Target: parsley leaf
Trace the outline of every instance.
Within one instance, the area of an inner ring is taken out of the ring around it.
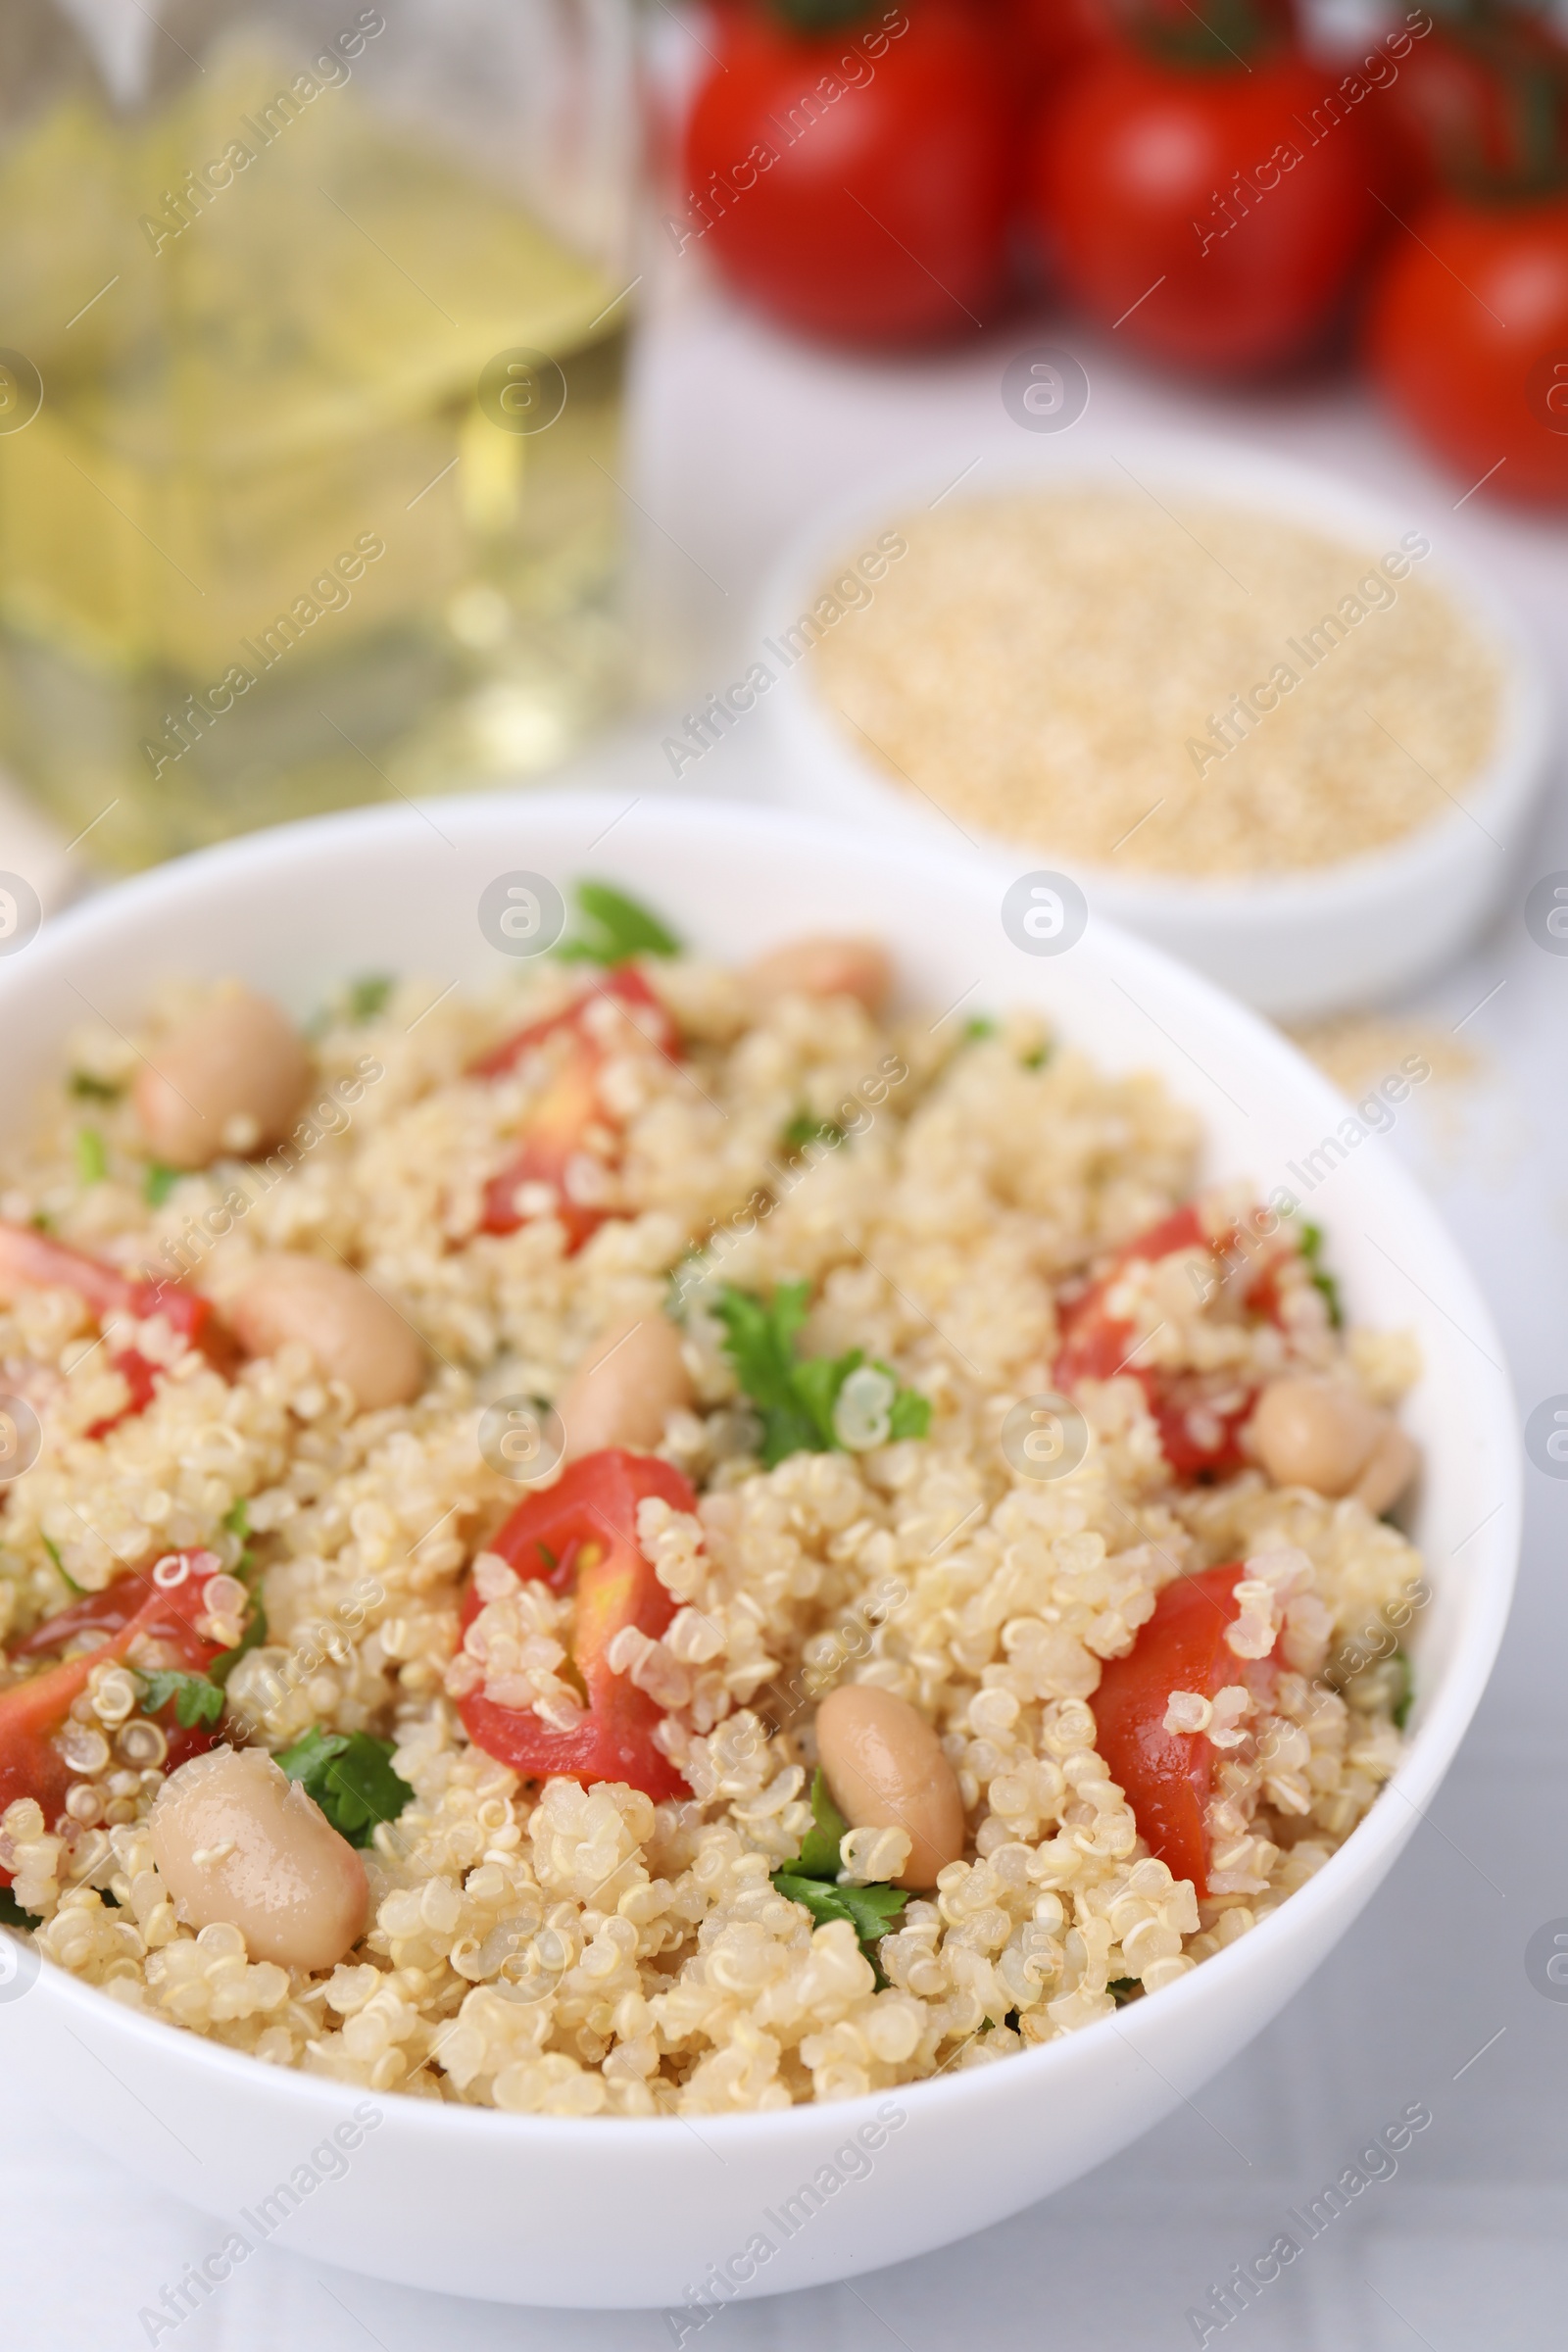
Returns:
[[[1409,1658],[1402,1649],[1396,1649],[1392,1663],[1399,1670],[1400,1685],[1392,1709],[1392,1715],[1395,1726],[1402,1734],[1406,1727],[1414,1698],[1414,1678]]]
[[[1331,1325],[1336,1330],[1343,1328],[1344,1318],[1338,1281],[1320,1262],[1324,1237],[1321,1227],[1304,1221],[1299,1228],[1299,1251],[1309,1266],[1311,1282],[1324,1298],[1327,1304]]]
[[[762,1461],[769,1468],[797,1449],[829,1450],[834,1446],[830,1423],[825,1431],[797,1388],[796,1336],[807,1318],[809,1284],[805,1281],[777,1286],[770,1305],[729,1284],[722,1285],[713,1311],[725,1328],[724,1349],[734,1365],[740,1385],[761,1412],[763,1420]]]
[[[843,1142],[847,1131],[840,1125],[830,1120],[817,1118],[808,1109],[803,1108],[792,1117],[782,1132],[781,1142],[790,1152],[801,1152],[813,1142],[821,1142],[834,1149]]]
[[[725,1326],[724,1349],[733,1363],[740,1385],[762,1415],[761,1460],[768,1469],[798,1450],[845,1450],[834,1416],[845,1382],[865,1362],[862,1349],[853,1349],[839,1357],[800,1357],[795,1344],[808,1312],[809,1283],[780,1284],[769,1302],[728,1284],[722,1285],[712,1312]],[[899,1386],[890,1368],[879,1363],[870,1367],[895,1385],[889,1407],[889,1440],[925,1437],[930,1424],[931,1402],[918,1393]]]
[[[187,1730],[201,1724],[216,1724],[221,1715],[225,1697],[221,1686],[203,1674],[174,1670],[156,1670],[143,1676],[142,1713],[156,1716],[173,1700],[177,1725]]]
[[[156,1207],[164,1204],[180,1179],[183,1172],[161,1162],[153,1161],[148,1164],[143,1180],[142,1190],[143,1200],[148,1205]]]
[[[911,1439],[924,1439],[929,1433],[932,1408],[930,1399],[914,1390],[900,1387],[890,1409],[890,1442]]]
[[[85,1591],[64,1568],[62,1556],[56,1544],[46,1535],[42,1535],[40,1539],[56,1569],[73,1593],[79,1597],[84,1596]]]
[[[15,1899],[11,1886],[0,1887],[0,1926],[31,1931],[41,1926],[41,1919],[24,1911]]]
[[[241,1497],[235,1500],[223,1515],[220,1524],[228,1532],[243,1542],[250,1534],[250,1529],[247,1498]]]
[[[817,1926],[843,1919],[850,1921],[862,1946],[872,1945],[893,1929],[908,1898],[905,1891],[887,1885],[840,1886],[780,1870],[772,1875],[771,1883],[775,1890],[808,1909]],[[887,1982],[872,1952],[868,1951],[880,1984]]]
[[[111,1103],[119,1101],[124,1090],[119,1083],[107,1080],[85,1070],[73,1070],[68,1081],[69,1092],[74,1098]]]
[[[841,1842],[849,1826],[832,1802],[823,1773],[819,1767],[814,1774],[809,1794],[814,1827],[807,1834],[792,1873],[810,1880],[835,1880],[841,1864]]]
[[[84,1186],[91,1186],[105,1180],[108,1174],[107,1149],[102,1134],[95,1127],[85,1126],[77,1130],[74,1141],[74,1153],[78,1181]]]
[[[879,1986],[886,1982],[873,1946],[895,1925],[908,1897],[905,1891],[887,1885],[842,1886],[835,1883],[840,1864],[841,1842],[848,1826],[832,1801],[821,1768],[813,1776],[810,1796],[813,1823],[795,1861],[770,1876],[775,1890],[808,1909],[816,1925],[848,1919],[872,1962]]]
[[[976,1015],[969,1018],[964,1024],[962,1034],[964,1042],[971,1043],[986,1040],[999,1034],[999,1024],[994,1017],[987,1015]]]
[[[328,1733],[315,1725],[304,1737],[274,1758],[287,1777],[303,1786],[333,1827],[354,1845],[368,1846],[377,1824],[397,1818],[412,1799],[415,1791],[391,1767],[392,1743],[358,1730],[350,1734]]]
[[[668,957],[680,954],[682,944],[655,914],[610,885],[584,879],[576,884],[573,894],[581,914],[589,928],[585,936],[564,942],[556,952],[562,959],[614,965],[640,954]]]
[[[214,1683],[224,1687],[238,1661],[266,1640],[268,1635],[268,1620],[265,1606],[259,1594],[253,1589],[250,1607],[240,1642],[236,1647],[220,1653],[212,1660],[208,1670],[209,1676]],[[250,1565],[248,1554],[237,1565],[236,1574],[244,1578]]]
[[[357,1025],[364,1025],[376,1017],[384,1009],[396,983],[392,975],[372,974],[360,977],[350,982],[346,995],[346,1006],[350,1021]]]

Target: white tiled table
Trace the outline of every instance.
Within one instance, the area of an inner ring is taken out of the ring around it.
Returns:
[[[1168,2124],[1061,2196],[963,2244],[844,2286],[728,2310],[702,2352],[819,2352],[900,2345],[912,2352],[982,2342],[1007,2352],[1152,2352],[1196,2341],[1186,2308],[1288,2226],[1284,2220],[1411,2100],[1434,2115],[1392,2180],[1374,2184],[1222,2338],[1256,2352],[1540,2352],[1563,2342],[1568,2268],[1568,2005],[1545,2002],[1526,1982],[1522,1950],[1538,1924],[1568,1912],[1568,1490],[1529,1470],[1526,1562],[1511,1633],[1482,1716],[1433,1812],[1368,1914],[1281,2021]],[[1041,333],[1028,323],[981,351],[902,369],[827,361],[773,340],[693,285],[676,284],[644,350],[632,470],[678,708],[745,669],[748,600],[770,553],[804,508],[936,443],[977,455],[1012,434],[997,389],[1006,359]],[[1568,804],[1560,788],[1523,861],[1521,887],[1494,938],[1421,1000],[1420,1010],[1464,1027],[1489,1068],[1456,1110],[1429,1102],[1382,1145],[1406,1156],[1440,1200],[1490,1291],[1525,1409],[1568,1385],[1568,966],[1531,945],[1519,914],[1527,881],[1568,861]],[[27,2352],[120,2352],[147,2341],[136,2313],[213,2240],[206,2219],[138,2186],[61,2127],[23,2137],[0,2123],[0,2343]],[[319,2269],[285,2252],[286,2228],[176,2333],[181,2352],[649,2352],[673,2340],[659,2313],[552,2314],[448,2301]],[[1337,466],[1403,505],[1440,549],[1461,539],[1491,554],[1536,617],[1560,668],[1568,642],[1568,534],[1455,500],[1343,385],[1237,402],[1179,397],[1128,379],[1085,342],[1099,423],[1195,422]],[[741,729],[685,780],[706,793],[767,791],[760,731]],[[638,795],[671,787],[654,726],[590,762],[593,776]]]

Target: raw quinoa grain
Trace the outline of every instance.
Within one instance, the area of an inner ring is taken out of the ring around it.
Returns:
[[[1134,488],[1001,498],[972,498],[900,520],[910,553],[848,631],[826,634],[813,651],[813,687],[850,724],[855,751],[883,766],[890,786],[1014,842],[1074,858],[1155,872],[1222,877],[1317,867],[1381,848],[1446,816],[1488,762],[1498,729],[1499,674],[1483,635],[1401,550],[1360,549],[1269,516],[1215,504],[1158,501]],[[1275,708],[1245,714],[1246,698],[1274,679]],[[1380,565],[1387,553],[1403,568],[1395,580]],[[1274,675],[1281,664],[1298,681],[1287,689]]]

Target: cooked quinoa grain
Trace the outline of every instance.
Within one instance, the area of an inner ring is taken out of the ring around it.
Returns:
[[[1049,2042],[1165,1985],[1275,1910],[1355,1828],[1398,1759],[1401,1673],[1386,1662],[1420,1574],[1407,1539],[1354,1498],[1271,1486],[1248,1450],[1249,1414],[1272,1380],[1336,1382],[1379,1430],[1416,1370],[1406,1343],[1336,1331],[1292,1225],[1253,1216],[1245,1195],[1195,1194],[1198,1123],[1152,1076],[1105,1076],[1021,1012],[965,1041],[875,1016],[858,997],[760,993],[741,976],[684,957],[593,987],[559,966],[476,999],[403,983],[368,1022],[329,1019],[314,1040],[316,1087],[284,1152],[153,1181],[129,1090],[139,1061],[212,994],[175,990],[132,1044],[96,1029],[72,1042],[73,1072],[0,1174],[0,1384],[37,1411],[43,1449],[0,1504],[0,1860],[43,1954],[122,2003],[261,2058],[368,2088],[559,2116],[731,2113],[856,2095]],[[366,1931],[332,1967],[282,1964],[293,1943],[222,1914],[232,1828],[188,1805],[178,1889],[161,1873],[155,1804],[180,1760],[215,1740],[270,1751],[359,1850],[369,1887]],[[130,1274],[175,1267],[220,1318],[278,1251],[354,1271],[419,1339],[420,1393],[366,1412],[294,1329],[269,1353],[185,1337],[168,1293],[111,1312],[48,1271],[38,1240]],[[1211,1773],[1196,1876],[1162,1860],[1100,1744],[1096,1693],[1139,1666],[1171,1605],[1228,1564],[1235,1585],[1206,1689],[1157,1688],[1156,1717]],[[482,1431],[498,1403],[567,1398],[610,1336],[676,1314],[657,1454],[571,1454],[525,1489]],[[940,1740],[919,1770],[962,1806],[962,1854],[906,1894],[914,1838],[875,1771],[835,1810],[813,1733],[820,1700],[855,1686],[902,1700]],[[609,1461],[632,1465],[635,1557],[662,1631],[625,1624],[594,1661],[575,1612],[597,1551],[517,1553],[514,1527]],[[651,1725],[643,1786],[517,1770],[470,1737],[470,1723],[508,1726],[502,1745],[587,1735],[617,1707]],[[796,1443],[734,1335],[751,1313],[777,1334],[798,1295],[802,1412],[836,1358],[832,1413]],[[16,1779],[27,1760],[6,1704],[39,1673],[100,1649],[52,1738],[50,1809]],[[147,1591],[156,1634],[168,1586],[202,1669],[166,1699],[158,1634],[118,1645],[88,1620],[117,1590]],[[1052,1477],[1011,1440],[1018,1406],[1068,1383],[1091,1435],[1082,1461]],[[568,1072],[588,1067],[592,1094],[559,1184],[541,1174],[540,1139]],[[503,1042],[562,1012],[508,1063]],[[84,1180],[80,1129],[100,1139]]]
[[[1314,868],[1381,848],[1446,816],[1483,770],[1498,736],[1499,674],[1483,635],[1419,569],[1429,548],[1414,536],[1381,556],[1267,515],[1210,503],[1157,500],[1132,488],[964,500],[900,520],[909,553],[848,630],[827,632],[813,651],[815,691],[852,724],[856,749],[884,767],[890,784],[1018,844],[1126,868],[1218,877]]]

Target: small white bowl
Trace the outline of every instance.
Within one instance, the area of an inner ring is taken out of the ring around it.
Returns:
[[[1308,1017],[1374,1001],[1423,978],[1461,953],[1496,907],[1516,860],[1530,808],[1545,779],[1552,737],[1551,703],[1543,662],[1522,624],[1485,576],[1436,550],[1421,565],[1422,580],[1445,591],[1490,642],[1500,668],[1502,724],[1493,759],[1451,812],[1388,848],[1296,875],[1213,879],[1112,869],[1042,846],[984,836],[1021,869],[1065,871],[1084,893],[1092,913],[1125,924],[1276,1018]],[[1145,433],[1099,437],[1088,426],[1046,442],[1020,435],[1018,447],[962,469],[970,453],[955,446],[915,467],[874,481],[801,525],[772,567],[753,616],[751,642],[761,647],[808,612],[832,573],[897,519],[949,492],[954,499],[1104,485],[1126,492],[1129,472],[1160,498],[1199,495],[1343,538],[1360,556],[1395,548],[1415,520],[1330,474],[1200,436]],[[787,805],[953,848],[974,821],[946,818],[935,804],[899,785],[858,744],[818,693],[814,665],[808,658],[785,670],[760,698],[776,752],[775,794]]]
[[[1427,1462],[1413,1526],[1435,1596],[1414,1628],[1417,1695],[1408,1753],[1366,1819],[1314,1879],[1251,1933],[1163,1991],[1041,2049],[865,2099],[765,2115],[671,2120],[530,2118],[351,2087],[264,2064],[127,2008],[48,1963],[0,1981],[0,2061],[11,2132],[24,2140],[29,2114],[65,2119],[153,2183],[211,2214],[209,2280],[221,2281],[229,2231],[416,2286],[519,2304],[627,2307],[773,2292],[851,2276],[930,2249],[1004,2217],[1098,2166],[1191,2094],[1273,2017],[1357,1917],[1428,1806],[1479,1701],[1503,1629],[1515,1569],[1521,1470],[1515,1410],[1487,1306],[1441,1221],[1392,1154],[1368,1139],[1312,1197],[1356,1317],[1415,1331],[1426,1371],[1404,1413]],[[1276,1032],[1155,951],[1103,924],[1055,956],[1020,953],[1000,921],[1006,866],[837,829],[785,812],[703,803],[542,794],[442,802],[442,847],[414,808],[378,808],[249,837],[140,876],[49,922],[25,950],[0,961],[0,1117],[22,1128],[88,1004],[123,1027],[167,975],[238,975],[304,1015],[344,976],[370,969],[426,973],[441,988],[490,976],[497,964],[476,920],[481,890],[506,871],[603,877],[644,898],[701,950],[738,959],[806,929],[872,932],[895,947],[906,1003],[942,1011],[1034,1004],[1106,1069],[1154,1068],[1205,1120],[1208,1178],[1246,1174],[1268,1191],[1345,1119],[1344,1102]]]

